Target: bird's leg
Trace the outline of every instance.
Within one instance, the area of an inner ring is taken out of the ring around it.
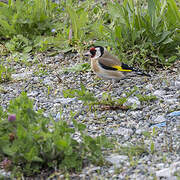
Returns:
[[[102,89],[106,91],[111,91],[112,88],[115,82],[114,80],[109,80],[108,85]]]

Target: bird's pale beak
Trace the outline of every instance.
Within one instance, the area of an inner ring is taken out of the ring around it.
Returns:
[[[82,55],[86,56],[84,57],[88,57],[91,56],[90,52],[88,52]]]

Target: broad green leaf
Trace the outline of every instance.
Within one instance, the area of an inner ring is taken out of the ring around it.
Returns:
[[[70,17],[72,25],[73,34],[75,39],[78,39],[78,29],[79,31],[78,22],[78,17],[74,9],[69,6],[67,6],[66,9]]]
[[[32,51],[32,47],[30,46],[26,47],[23,49],[23,52],[29,53],[28,52]]]
[[[7,155],[12,157],[13,156],[14,156],[16,152],[13,150],[12,145],[11,148],[9,144],[5,145],[2,147],[2,149],[3,153]]]

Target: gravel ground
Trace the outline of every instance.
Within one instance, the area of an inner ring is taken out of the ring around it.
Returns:
[[[136,179],[140,180],[149,179],[164,179],[175,180],[180,178],[180,116],[168,116],[169,112],[180,111],[180,63],[178,62],[169,70],[162,70],[155,74],[150,78],[144,77],[136,77],[132,79],[128,79],[112,85],[111,89],[106,89],[109,82],[97,78],[91,71],[83,72],[75,72],[63,73],[62,69],[71,67],[75,65],[86,61],[76,54],[70,54],[66,55],[60,54],[53,57],[47,57],[42,54],[36,57],[36,61],[33,59],[29,59],[29,66],[12,61],[8,64],[14,69],[12,76],[12,81],[6,83],[0,84],[0,102],[2,107],[6,108],[10,100],[18,96],[22,91],[26,91],[29,97],[34,99],[34,109],[44,109],[46,115],[51,114],[57,120],[63,118],[70,122],[70,112],[76,112],[75,118],[80,122],[86,124],[89,134],[93,136],[99,135],[103,133],[108,137],[115,138],[117,142],[114,149],[106,153],[106,159],[109,165],[102,167],[90,166],[84,168],[80,174],[74,174],[70,175],[70,179]],[[125,105],[132,105],[133,109],[127,110],[97,107],[95,111],[91,110],[81,101],[76,98],[64,98],[62,91],[70,88],[75,89],[79,89],[82,84],[99,99],[105,92],[110,94],[112,98],[117,99],[126,95],[125,93],[131,91],[135,85],[139,89],[129,97]],[[145,146],[148,151],[140,156],[127,156],[127,152],[135,151],[131,147],[142,144]],[[150,95],[155,95],[157,99],[152,101],[143,102],[136,97],[135,94]],[[63,179],[64,175],[57,173],[54,179],[58,178]],[[122,150],[121,146],[128,147],[128,150]],[[154,133],[152,128],[157,126]],[[59,112],[62,111],[61,118]],[[153,147],[154,152],[151,153]]]

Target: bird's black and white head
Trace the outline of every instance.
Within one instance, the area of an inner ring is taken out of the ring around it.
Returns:
[[[101,57],[104,53],[104,48],[101,46],[97,46],[90,48],[89,52],[84,55],[87,56],[91,56],[91,58],[95,59]]]

